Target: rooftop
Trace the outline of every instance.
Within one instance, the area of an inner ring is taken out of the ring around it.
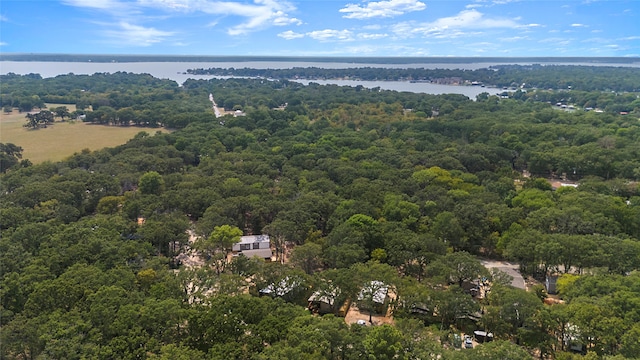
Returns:
[[[269,242],[270,240],[269,236],[267,235],[250,235],[246,236],[242,236],[240,239],[239,244],[253,243],[260,242]]]

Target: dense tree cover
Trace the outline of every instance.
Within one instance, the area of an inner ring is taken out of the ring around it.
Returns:
[[[0,172],[3,173],[12,167],[18,164],[22,158],[23,148],[12,143],[0,143]]]
[[[486,68],[472,70],[456,69],[434,69],[410,67],[406,68],[393,68],[363,67],[339,69],[329,69],[316,67],[280,69],[225,68],[191,69],[187,70],[190,74],[225,76],[244,76],[277,79],[344,79],[378,81],[427,81],[436,82],[448,79],[452,82],[465,82],[469,85],[475,83],[498,87],[515,87],[529,89],[535,88],[548,89],[571,89],[583,91],[598,91],[607,90],[636,92],[640,91],[640,73],[637,68],[618,67],[563,65],[496,65]],[[461,79],[457,81],[452,79]]]
[[[123,72],[111,73],[98,73],[91,75],[79,75],[69,74],[43,79],[37,73],[23,76],[10,73],[5,75],[0,75],[0,98],[2,107],[17,108],[22,112],[28,112],[35,108],[43,108],[46,102],[51,103],[74,104],[78,110],[72,115],[64,105],[49,110],[51,122],[57,117],[64,121],[65,117],[76,118],[80,115],[85,115],[84,121],[110,125],[132,125],[153,127],[164,126],[172,128],[184,127],[190,121],[201,118],[213,118],[212,114],[207,111],[211,104],[206,97],[201,98],[188,96],[182,92],[174,81],[158,79],[146,74],[135,74]],[[34,121],[31,126],[35,127],[42,122]]]
[[[490,97],[474,102],[460,95],[430,95],[243,79],[188,81],[175,96],[207,99],[210,92],[221,102],[241,105],[247,116],[195,117],[183,129],[170,133],[141,133],[124,145],[93,152],[83,151],[62,162],[9,167],[0,180],[1,342],[2,358],[230,358],[247,359],[306,358],[353,359],[357,358],[528,359],[531,353],[571,357],[564,336],[570,332],[594,356],[636,357],[640,303],[636,276],[640,264],[639,123],[623,115],[557,111],[540,102]],[[303,306],[314,291],[332,295],[337,305],[357,298],[362,288],[373,281],[383,282],[395,296],[390,305],[396,324],[377,326],[348,326],[340,317],[310,315]],[[558,283],[566,303],[547,307],[535,293],[508,287],[503,275],[489,273],[477,259],[477,255],[518,260],[524,273],[539,277],[548,272],[566,273]],[[228,261],[229,245],[241,234],[270,234],[280,258],[295,244],[287,264],[236,257]],[[497,341],[471,349],[453,350],[452,332],[479,330],[493,331]],[[580,183],[577,188],[563,187],[554,191],[544,178],[521,176],[522,169],[543,176],[565,173]],[[483,301],[474,300],[464,287],[482,279],[493,280],[491,291]],[[203,255],[204,268],[182,266],[178,256],[192,252],[192,246]],[[269,286],[275,296],[257,296]],[[189,233],[198,240],[189,245]],[[287,102],[285,109],[272,109]]]

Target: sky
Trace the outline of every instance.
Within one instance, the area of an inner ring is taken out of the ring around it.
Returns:
[[[19,53],[125,54],[286,56],[405,57],[453,56],[460,57],[574,57],[640,57],[640,0],[384,0],[328,0],[322,1],[230,0],[0,0],[0,53]]]

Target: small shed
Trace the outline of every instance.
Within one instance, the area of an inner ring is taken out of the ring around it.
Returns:
[[[331,292],[317,290],[308,299],[309,309],[316,312],[320,314],[326,314],[335,312],[335,303],[339,294],[339,289],[335,288]]]
[[[386,313],[389,286],[380,281],[374,280],[364,285],[357,297],[358,303],[358,308],[366,310],[372,310],[378,313]]]
[[[548,274],[545,279],[545,288],[548,294],[557,294],[557,289],[556,285],[558,277],[558,275],[552,274]]]
[[[479,331],[474,331],[474,336],[477,342],[482,343],[493,341],[494,337],[493,333],[488,333],[484,331],[481,331],[477,330]]]

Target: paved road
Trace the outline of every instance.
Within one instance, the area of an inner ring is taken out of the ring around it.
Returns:
[[[481,260],[482,264],[488,269],[495,268],[503,271],[513,277],[511,285],[517,288],[526,289],[524,278],[522,276],[518,271],[519,266],[508,262],[488,260]]]

